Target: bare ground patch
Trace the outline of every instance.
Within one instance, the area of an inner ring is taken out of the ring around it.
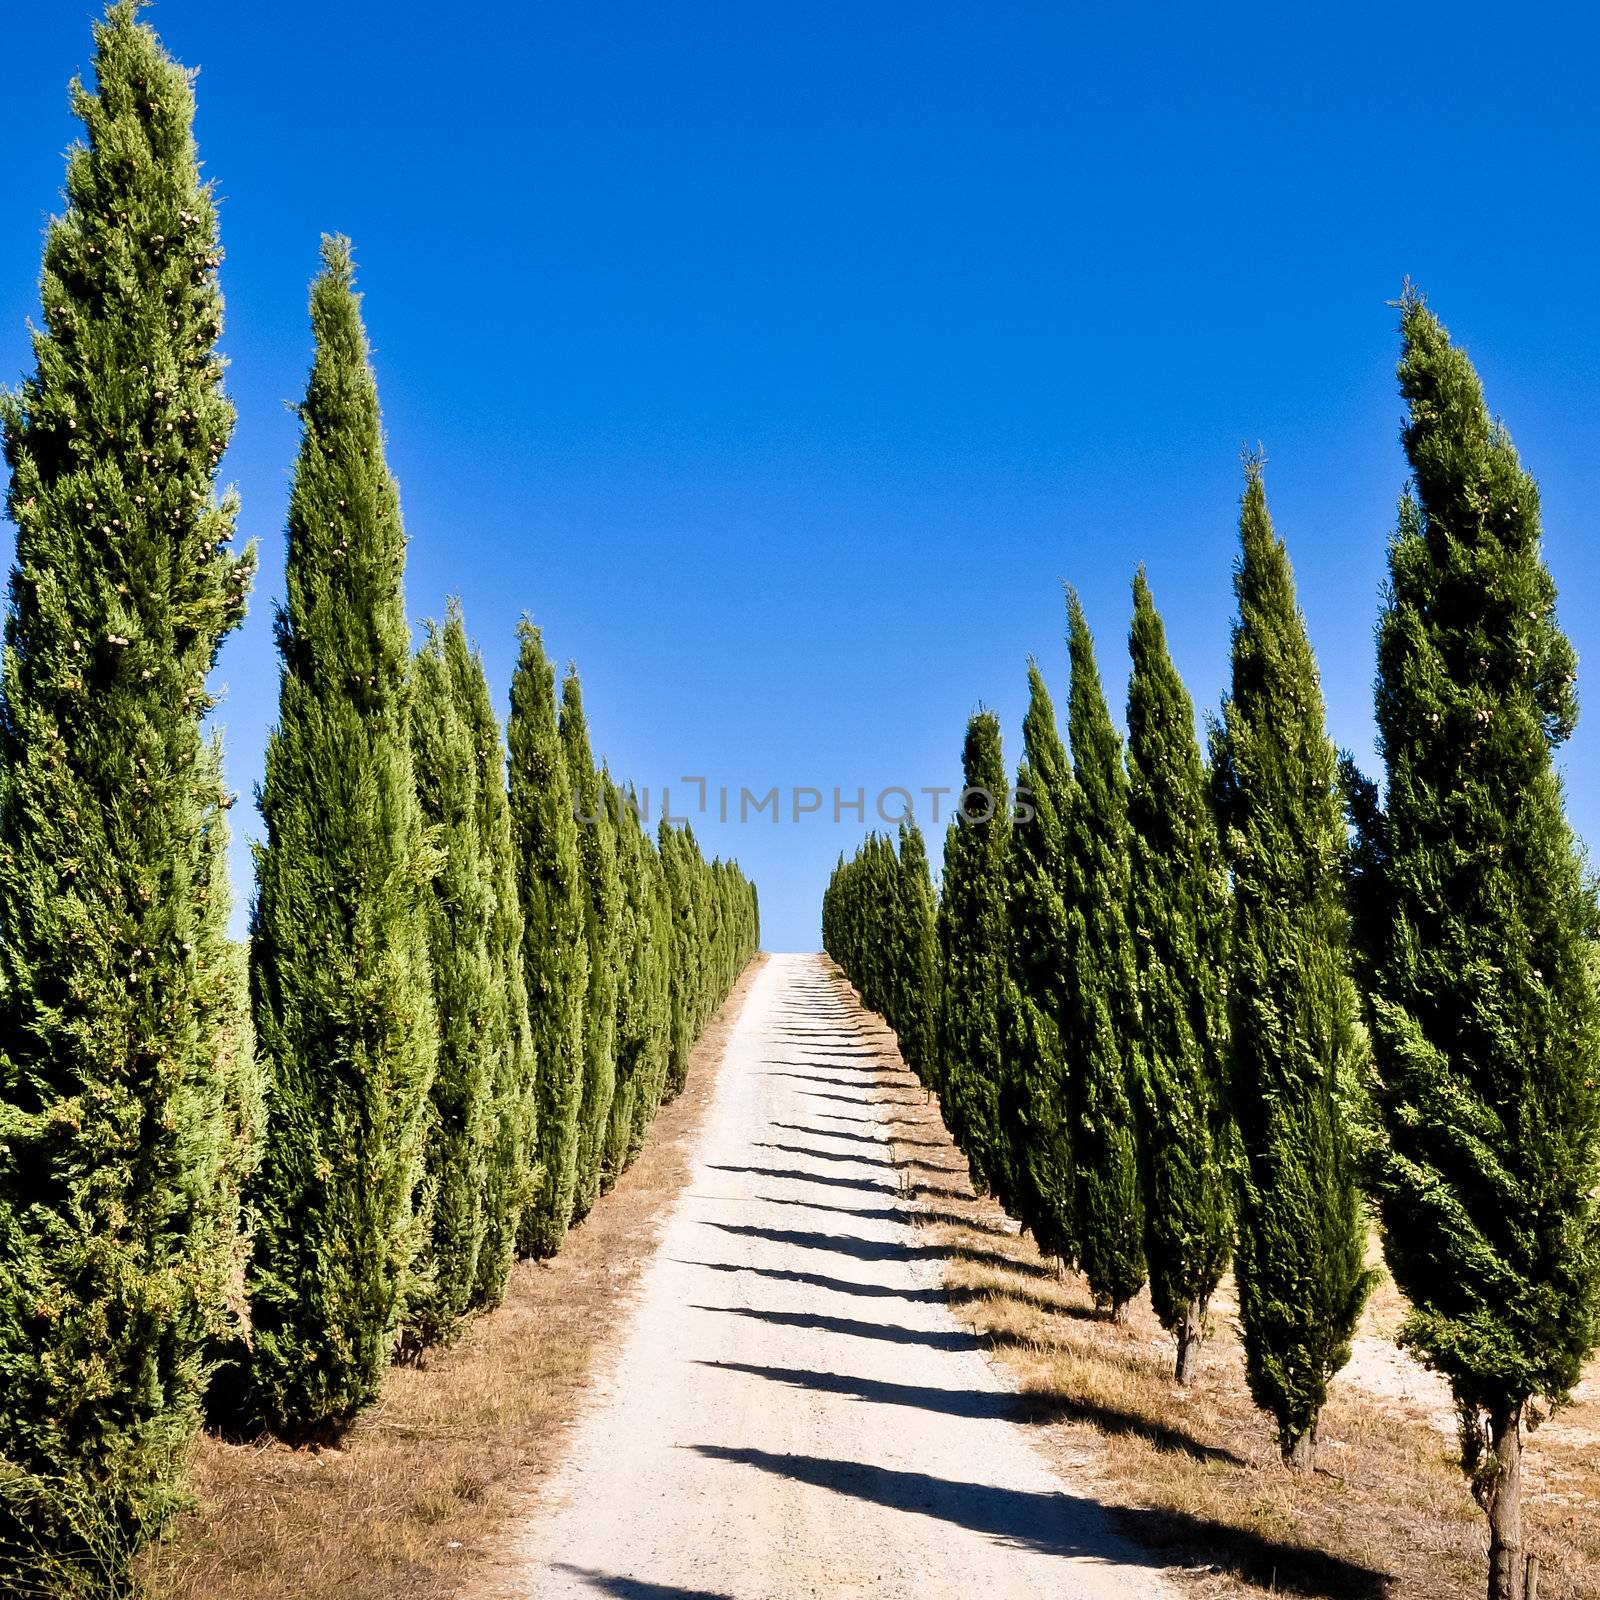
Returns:
[[[860,1032],[880,1051],[882,1097],[897,1102],[889,1128],[904,1194],[933,1242],[945,1247],[944,1279],[956,1312],[1009,1371],[1036,1427],[1036,1440],[1065,1476],[1111,1506],[1124,1532],[1148,1548],[1166,1552],[1199,1596],[1302,1595],[1321,1600],[1454,1600],[1483,1592],[1484,1521],[1459,1472],[1448,1392],[1392,1342],[1405,1302],[1386,1275],[1364,1318],[1352,1365],[1336,1380],[1322,1424],[1322,1466],[1309,1477],[1282,1468],[1267,1421],[1246,1391],[1231,1278],[1221,1286],[1197,1381],[1186,1390],[1171,1382],[1172,1346],[1142,1295],[1124,1328],[1098,1317],[1081,1278],[1060,1279],[994,1203],[974,1196],[964,1160],[945,1134],[936,1102],[917,1087],[880,1019],[863,1012]],[[1541,1600],[1577,1600],[1600,1593],[1600,1376],[1593,1367],[1573,1406],[1531,1434],[1526,1464],[1529,1547],[1541,1557]],[[835,970],[840,993],[854,994]]]
[[[388,1374],[380,1402],[354,1427],[344,1450],[296,1451],[275,1442],[237,1446],[208,1435],[197,1442],[188,1483],[198,1503],[140,1563],[139,1582],[146,1600],[334,1600],[433,1600],[494,1587],[507,1531],[534,1511],[536,1490],[563,1454],[567,1431],[614,1346],[634,1285],[689,1170],[695,1137],[706,1114],[728,1032],[763,957],[755,959],[695,1046],[684,1092],[658,1114],[642,1154],[549,1263],[519,1263],[500,1309],[474,1320],[454,1348]]]

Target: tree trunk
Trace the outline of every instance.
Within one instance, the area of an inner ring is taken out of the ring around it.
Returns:
[[[1283,1462],[1292,1470],[1299,1472],[1311,1472],[1315,1466],[1317,1434],[1314,1422],[1294,1438],[1285,1438],[1282,1445]]]
[[[1194,1301],[1187,1309],[1178,1327],[1175,1379],[1179,1385],[1188,1386],[1192,1381],[1203,1336],[1205,1309],[1203,1302]]]
[[[1493,1460],[1480,1482],[1479,1497],[1490,1522],[1488,1600],[1524,1600],[1525,1586],[1521,1506],[1522,1469],[1521,1403],[1490,1415],[1490,1443]]]

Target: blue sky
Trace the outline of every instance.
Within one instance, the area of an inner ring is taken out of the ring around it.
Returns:
[[[1542,491],[1549,556],[1583,663],[1600,660],[1600,570],[1589,523],[1600,492],[1600,222],[1586,181],[1600,155],[1591,73],[1600,27],[1574,7],[1254,8],[1143,9],[937,0],[752,5],[746,0],[591,0],[437,8],[362,0],[247,7],[163,0],[146,14],[198,79],[201,151],[222,198],[229,380],[240,422],[225,465],[263,559],[251,616],[222,656],[230,782],[251,794],[276,701],[270,613],[282,586],[282,523],[308,349],[304,294],[324,229],[354,237],[391,448],[412,540],[407,602],[419,620],[459,593],[503,707],[521,611],[581,670],[598,750],[653,791],[687,773],[739,790],[953,784],[965,718],[981,702],[1000,711],[1014,760],[1030,650],[1065,697],[1063,578],[1080,586],[1114,699],[1123,693],[1129,576],[1142,559],[1197,703],[1214,707],[1225,683],[1240,446],[1264,444],[1272,509],[1291,549],[1338,740],[1370,762],[1372,637],[1387,534],[1402,483],[1393,300],[1409,272],[1470,352]],[[88,4],[51,0],[7,19],[0,85],[9,125],[0,179],[0,378],[24,372],[43,218],[58,204],[69,76],[89,62]],[[819,896],[834,857],[865,829],[822,820],[695,824],[708,847],[737,855],[761,886],[769,948],[814,948]],[[1600,840],[1600,693],[1563,759],[1579,830]]]

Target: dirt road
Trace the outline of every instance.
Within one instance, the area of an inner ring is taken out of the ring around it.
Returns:
[[[756,979],[730,1039],[693,1175],[642,1282],[616,1369],[585,1419],[525,1544],[519,1592],[538,1597],[613,1595],[638,1600],[796,1600],[800,1598],[1146,1600],[1168,1593],[1144,1556],[1121,1541],[1098,1506],[1058,1480],[1029,1441],[1012,1394],[943,1302],[936,1253],[907,1222],[883,1135],[895,1105],[874,1099],[875,1059],[816,956],[775,956]]]

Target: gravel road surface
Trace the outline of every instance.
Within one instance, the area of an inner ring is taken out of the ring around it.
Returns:
[[[875,1099],[876,1057],[855,1029],[858,1013],[815,955],[774,956],[759,975],[732,1030],[692,1175],[639,1286],[615,1369],[575,1431],[572,1449],[522,1547],[522,1592],[537,1597],[623,1596],[631,1600],[944,1600],[1111,1600],[1144,1600],[1169,1594],[1151,1559],[1122,1541],[1097,1503],[1057,1478],[1031,1443],[1012,1392],[942,1300],[938,1257],[906,1220],[883,1132],[894,1103]]]

